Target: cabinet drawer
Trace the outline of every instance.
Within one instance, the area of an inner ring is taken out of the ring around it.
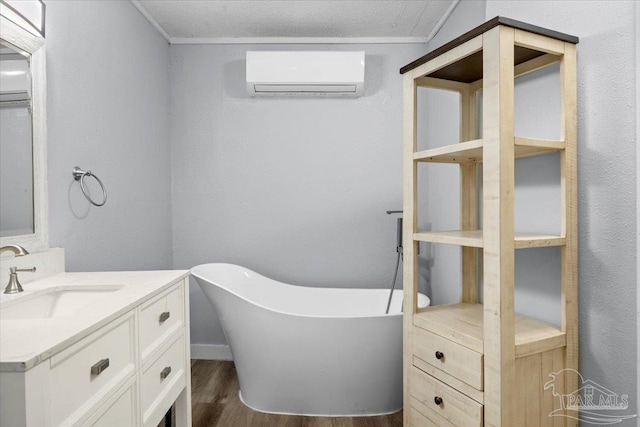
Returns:
[[[53,425],[72,425],[110,393],[123,385],[127,379],[134,375],[136,367],[134,318],[133,312],[109,324],[56,355],[50,359],[52,396],[51,397],[51,409]]]
[[[413,333],[414,355],[435,367],[453,376],[479,390],[483,390],[483,355],[466,347],[418,327],[413,327]]]
[[[137,383],[129,384],[112,398],[95,414],[82,426],[84,427],[97,427],[132,426],[138,425],[137,416]]]
[[[166,351],[159,356],[144,372],[142,377],[141,392],[141,399],[144,425],[157,425],[161,417],[170,407],[186,384],[185,373],[185,341],[184,334],[180,334]]]
[[[430,420],[425,416],[417,410],[411,406],[410,413],[410,427],[442,427],[435,423]]]
[[[140,312],[140,345],[143,361],[167,339],[180,328],[183,327],[184,307],[184,288],[181,281],[180,284],[150,302],[143,305]]]
[[[423,408],[423,415],[440,425],[438,421],[441,418],[453,425],[460,427],[479,427],[483,425],[483,406],[479,403],[412,366],[410,385],[410,393],[412,400],[412,405]]]

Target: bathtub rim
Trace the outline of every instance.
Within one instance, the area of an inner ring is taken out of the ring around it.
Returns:
[[[311,289],[332,290],[350,289],[368,291],[366,290],[381,291],[388,291],[388,289],[380,288],[351,288],[321,287],[309,287],[285,283],[264,276],[250,269],[235,264],[227,263],[208,263],[195,266],[190,269],[190,273],[194,278],[199,279],[218,287],[231,294],[255,306],[274,313],[292,316],[323,319],[365,319],[382,318],[403,317],[403,311],[389,314],[381,313],[381,314],[357,316],[348,316],[313,315],[276,310],[251,300],[242,296],[237,293],[217,284],[213,283],[200,274],[195,273],[193,270],[199,267],[210,265],[221,265],[237,267],[243,269],[248,270],[257,275],[266,279],[280,283],[287,286],[298,287]],[[420,305],[419,308],[425,308],[430,306],[430,299],[426,294],[418,293],[418,300],[421,296],[427,299],[424,306]],[[403,293],[402,289],[394,289],[394,293],[397,292]]]

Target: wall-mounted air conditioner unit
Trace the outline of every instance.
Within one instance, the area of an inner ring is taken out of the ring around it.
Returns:
[[[363,96],[365,56],[364,52],[302,51],[297,52],[267,51],[248,51],[246,55],[246,77],[248,93],[252,96],[347,96],[356,97]]]

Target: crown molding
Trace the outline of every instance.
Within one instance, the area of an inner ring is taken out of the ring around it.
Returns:
[[[203,38],[184,38],[176,37],[169,40],[170,44],[181,45],[210,44],[395,44],[418,43],[427,43],[427,37],[225,37]]]
[[[171,43],[171,38],[169,35],[155,19],[151,15],[144,7],[139,0],[130,0],[133,5],[143,16],[149,23],[153,25],[160,34],[164,37],[167,42]]]
[[[460,0],[454,0],[448,8],[432,30],[427,37],[428,41],[431,41],[444,25],[449,18],[460,2]]]

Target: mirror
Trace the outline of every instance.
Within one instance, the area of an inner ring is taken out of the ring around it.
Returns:
[[[31,99],[30,56],[4,41],[0,40],[0,124],[0,194],[0,237],[10,237],[35,233],[33,209],[32,117],[31,112]]]
[[[45,125],[45,70],[44,39],[22,28],[4,16],[0,16],[0,124],[0,206],[0,245],[19,244],[31,251],[46,249],[48,245],[47,224],[46,172]]]

